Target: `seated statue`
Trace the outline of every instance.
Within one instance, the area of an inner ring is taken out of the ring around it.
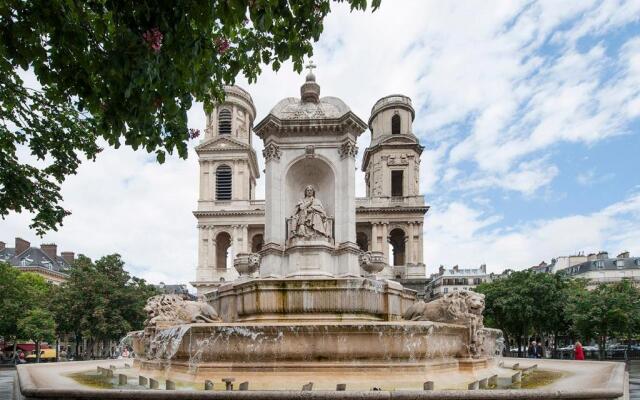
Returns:
[[[327,215],[320,201],[315,196],[315,189],[310,185],[305,188],[305,197],[299,201],[296,205],[292,219],[292,224],[291,229],[292,237],[299,237],[309,239],[320,237],[325,238],[330,238],[329,225],[327,219]]]

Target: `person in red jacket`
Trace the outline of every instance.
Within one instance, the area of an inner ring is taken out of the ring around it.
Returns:
[[[578,340],[575,344],[575,350],[574,348],[575,354],[575,360],[584,360],[585,358],[583,348],[580,342]]]

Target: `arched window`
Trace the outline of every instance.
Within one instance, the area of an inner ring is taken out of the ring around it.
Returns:
[[[230,167],[226,165],[222,165],[217,168],[216,173],[216,200],[231,200],[232,194],[232,171]]]
[[[228,266],[227,267],[227,262],[229,254],[229,250],[231,246],[231,238],[229,234],[225,232],[220,232],[216,237],[216,269],[220,271],[226,271]]]
[[[218,135],[227,135],[231,134],[232,126],[231,128],[232,122],[232,116],[231,111],[227,109],[222,109],[218,114]]]
[[[365,232],[358,232],[357,235],[356,240],[357,238],[357,244],[361,251],[368,251],[368,238]]]
[[[260,251],[262,248],[264,241],[263,236],[262,234],[258,234],[252,237],[252,253],[256,253]]]
[[[392,134],[400,134],[401,132],[401,121],[400,116],[397,114],[392,117],[391,122],[391,128]]]
[[[389,235],[389,241],[393,255],[393,265],[398,266],[405,265],[405,239],[406,239],[404,231],[402,229],[396,228],[391,231]]]

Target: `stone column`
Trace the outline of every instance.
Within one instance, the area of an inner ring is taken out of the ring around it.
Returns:
[[[216,248],[215,233],[212,228],[207,228],[208,244],[207,258],[208,258],[207,266],[209,270],[214,271],[216,267]]]
[[[248,225],[243,225],[241,226],[242,230],[242,252],[249,253],[250,251],[248,236]]]
[[[232,227],[233,231],[231,242],[233,251],[232,254],[232,258],[236,258],[235,257],[240,251],[241,253],[240,227],[239,225],[235,225]]]
[[[414,262],[414,243],[413,238],[414,222],[408,222],[406,235],[407,235],[406,241],[405,258],[405,265],[409,264]]]
[[[380,231],[382,238],[382,251],[389,265],[393,265],[393,260],[390,260],[389,246],[388,237],[388,222],[383,222],[380,226]]]
[[[206,162],[199,160],[199,172],[200,176],[199,183],[200,187],[199,188],[199,201],[206,200],[207,191],[206,193],[209,176],[208,166]]]
[[[215,176],[215,172],[214,163],[209,161],[208,163],[207,161],[208,167],[208,172],[209,170],[205,193],[206,199],[207,200],[215,200],[215,186],[216,182],[215,181],[216,177]]]
[[[416,226],[419,239],[418,242],[417,262],[419,263],[423,263],[423,254],[424,250],[423,243],[423,223],[421,222],[417,222]]]

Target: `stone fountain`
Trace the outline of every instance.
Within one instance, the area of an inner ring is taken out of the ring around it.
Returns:
[[[623,395],[624,368],[611,363],[583,364],[578,368],[561,362],[537,361],[538,369],[546,365],[558,374],[551,384],[552,390],[522,391],[486,390],[451,392],[436,389],[511,388],[533,365],[497,359],[502,333],[483,326],[484,296],[468,291],[454,292],[428,304],[417,300],[415,292],[394,281],[376,277],[388,262],[381,251],[362,252],[356,244],[355,187],[355,141],[367,127],[341,100],[331,97],[320,98],[314,75],[310,74],[301,89],[301,99],[284,99],[254,130],[264,141],[266,158],[265,243],[259,253],[237,253],[233,264],[241,278],[223,284],[196,302],[173,294],[152,297],[145,308],[148,317],[144,331],[132,333],[136,358],[132,368],[125,369],[122,362],[67,363],[52,368],[38,365],[19,368],[21,391],[28,398],[152,398],[157,397],[210,398],[253,397],[263,399],[311,397],[332,398],[390,397],[415,398],[617,398]],[[115,382],[114,371],[119,372],[117,390],[89,388],[70,377],[89,370],[110,382]],[[176,382],[191,382],[190,391],[148,391],[147,378],[154,382],[165,381],[167,390],[176,388]],[[230,389],[234,378],[245,379],[245,392],[194,391],[215,388],[223,379]],[[127,384],[136,377],[137,386]],[[334,389],[346,391],[337,395]]]

